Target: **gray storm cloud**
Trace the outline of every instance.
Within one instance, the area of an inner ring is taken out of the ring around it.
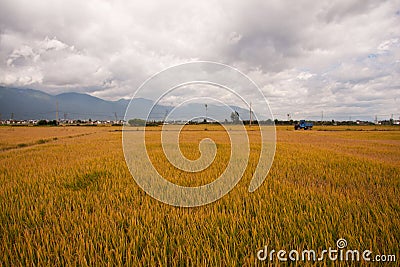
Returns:
[[[195,60],[211,60],[234,66],[254,80],[266,95],[277,118],[286,118],[286,113],[291,113],[294,118],[324,112],[333,118],[362,115],[371,120],[374,114],[400,114],[399,104],[400,98],[400,1],[354,1],[260,1],[114,1],[37,1],[5,0],[0,2],[0,85],[14,87],[34,88],[53,93],[69,91],[83,92],[107,99],[115,99],[131,96],[138,86],[153,74],[169,66]]]

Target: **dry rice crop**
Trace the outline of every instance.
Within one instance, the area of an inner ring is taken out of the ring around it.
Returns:
[[[256,252],[265,246],[275,249],[316,249],[335,247],[336,239],[345,238],[352,249],[369,249],[376,254],[396,254],[399,258],[400,224],[400,133],[397,127],[384,131],[368,128],[356,128],[364,131],[350,131],[340,128],[323,128],[310,131],[293,131],[285,126],[277,130],[277,149],[274,163],[263,185],[252,194],[247,191],[260,146],[256,132],[250,132],[251,149],[250,162],[243,178],[231,192],[215,203],[195,208],[176,208],[154,200],[135,184],[126,166],[122,150],[120,129],[113,127],[18,127],[12,128],[0,127],[0,265],[37,265],[41,266],[64,265],[76,265],[181,266],[185,265],[206,266],[250,266],[263,264],[256,259]],[[191,126],[196,128],[181,135],[183,152],[190,158],[198,158],[198,139],[213,136],[219,146],[218,165],[191,180],[190,184],[209,182],[210,174],[218,173],[223,166],[230,148],[222,131],[210,128],[205,131],[203,126]],[[150,157],[159,158],[160,148],[156,137],[159,133],[154,129],[150,136]],[[185,174],[174,176],[174,182],[184,184],[189,183]],[[163,160],[158,161],[159,170],[168,173],[169,169],[163,167]]]

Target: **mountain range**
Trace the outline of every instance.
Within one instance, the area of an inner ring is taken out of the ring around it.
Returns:
[[[41,119],[54,120],[58,111],[59,119],[63,119],[74,120],[78,119],[107,120],[123,120],[130,99],[122,99],[115,101],[106,100],[86,94],[71,92],[54,95],[49,94],[39,90],[29,89],[13,88],[0,86],[0,120],[12,119],[19,120],[37,120]],[[218,121],[231,120],[230,115],[233,109],[239,113],[242,120],[249,120],[249,111],[245,109],[235,106],[223,106],[208,104],[207,111],[209,116]],[[204,103],[190,103],[177,109],[168,118],[168,120],[188,120],[195,117],[204,118],[205,114],[205,108]],[[135,111],[133,116],[137,118],[146,119],[146,112],[155,104],[152,100],[141,98],[133,98],[131,104],[131,110]],[[175,108],[171,106],[155,105],[149,118],[151,120],[163,120],[168,113]],[[128,116],[129,120],[132,117]]]

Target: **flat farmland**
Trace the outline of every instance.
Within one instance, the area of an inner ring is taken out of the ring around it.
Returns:
[[[135,182],[126,165],[122,148],[122,130],[117,127],[0,127],[0,265],[63,265],[194,266],[250,266],[277,263],[276,256],[273,261],[260,262],[257,258],[257,252],[266,246],[270,249],[296,250],[313,249],[320,251],[329,247],[335,248],[337,239],[346,238],[349,249],[371,250],[374,254],[394,254],[399,258],[400,224],[400,127],[339,127],[317,127],[311,131],[293,131],[291,127],[277,127],[277,138],[275,158],[269,173],[260,188],[253,193],[248,193],[248,187],[258,159],[260,139],[257,131],[249,131],[250,153],[249,162],[242,178],[233,190],[216,202],[196,208],[177,208],[162,203],[148,196]],[[183,131],[180,137],[182,153],[190,159],[199,158],[198,143],[203,138],[211,138],[216,142],[218,150],[215,161],[207,171],[197,176],[174,173],[166,167],[168,163],[161,155],[162,150],[158,142],[159,130],[153,127],[149,133],[149,157],[156,162],[158,170],[170,176],[174,183],[194,186],[209,182],[225,168],[230,149],[226,132],[215,126],[190,126]],[[301,265],[321,265],[311,261]]]

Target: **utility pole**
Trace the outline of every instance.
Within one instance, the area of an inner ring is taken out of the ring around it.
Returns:
[[[164,124],[168,115],[168,108],[167,110],[166,108],[165,113],[163,120],[163,122]]]
[[[209,105],[205,104],[205,112],[206,110],[205,117],[205,122],[207,123],[208,110],[208,106]]]
[[[59,112],[58,101],[56,101],[56,120],[58,123],[59,119]]]
[[[250,101],[250,117],[249,117],[250,119],[249,123],[249,127],[251,127],[252,123],[252,104]]]
[[[287,121],[286,126],[287,124],[287,130],[289,130],[290,118],[290,113],[287,113]]]

